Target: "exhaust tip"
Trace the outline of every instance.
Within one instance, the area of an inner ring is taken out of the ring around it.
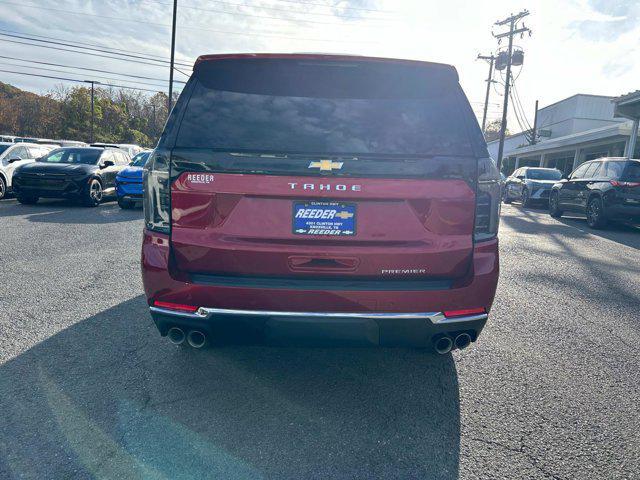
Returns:
[[[168,332],[167,335],[172,344],[178,345],[182,344],[185,340],[185,334],[183,330],[181,328],[177,327],[171,327]]]
[[[462,334],[457,335],[455,339],[455,347],[461,350],[462,350],[466,348],[470,345],[472,340],[470,335],[467,333],[460,333]]]
[[[202,348],[205,344],[207,339],[205,333],[195,330],[190,330],[187,336],[187,341],[190,346],[194,348]]]
[[[451,338],[447,336],[442,336],[434,341],[434,347],[437,353],[441,354],[445,354],[450,352],[453,346],[453,342]]]

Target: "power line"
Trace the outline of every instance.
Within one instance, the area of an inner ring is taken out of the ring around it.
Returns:
[[[80,83],[87,83],[87,80],[82,80],[62,77],[47,75],[30,73],[24,72],[20,72],[9,70],[0,69],[0,72],[20,75],[24,75],[36,77],[47,78],[65,81]],[[159,93],[160,91],[156,89],[156,90],[138,87],[134,87],[114,84],[104,83],[97,81],[94,83],[104,86],[123,89],[127,89]]]
[[[516,87],[515,80],[515,78],[512,83],[515,98],[518,105],[520,109],[521,113],[526,125],[531,129],[532,129],[531,125],[527,118],[526,113],[521,100],[519,96],[519,93]]]
[[[0,38],[0,42],[5,42],[30,46],[74,53],[88,55],[95,57],[99,57],[130,62],[138,64],[143,64],[158,67],[165,66],[161,64],[147,62],[128,58],[122,58],[105,55],[100,54],[96,53],[85,52],[80,50],[74,50],[57,47],[46,45],[37,44],[8,39]]]
[[[515,84],[516,83],[512,82],[512,89],[510,93],[510,97],[514,105],[514,109],[521,119],[524,126],[523,130],[532,130],[532,128],[526,117],[522,104],[520,101],[519,97],[515,88]]]
[[[275,0],[280,2],[298,4],[306,6],[317,6],[329,8],[335,8],[335,6],[326,4],[313,3],[309,2],[303,2],[296,0]],[[387,13],[395,13],[394,11],[388,10],[371,9],[362,7],[342,7],[346,10],[366,11],[370,12]]]
[[[252,17],[256,18],[267,19],[289,22],[308,23],[325,25],[344,26],[352,27],[355,25],[345,23],[331,22],[327,22],[315,20],[306,20],[298,18],[288,18],[265,15],[259,15],[242,12],[233,12],[208,8],[181,5],[180,9],[189,9],[206,12],[236,16]],[[147,2],[168,6],[172,4],[166,3],[155,0],[147,0]],[[356,25],[359,27],[376,28],[380,28],[379,26],[373,25]],[[303,12],[289,11],[289,13],[307,15],[307,12]],[[373,19],[379,22],[386,21],[382,19]],[[351,18],[358,18],[356,17],[348,17]]]
[[[87,47],[95,47],[103,49],[115,50],[111,53],[121,52],[140,55],[144,58],[156,57],[159,61],[166,61],[164,56],[139,52],[103,45],[84,42],[78,46]],[[0,31],[9,34],[22,35],[41,38],[49,40],[79,44],[81,42],[78,42],[61,38],[29,33],[14,31],[12,30],[0,29]],[[187,65],[191,65],[192,61],[186,58],[181,60]]]
[[[480,105],[484,106],[485,102],[477,101],[470,101],[469,103],[473,104]],[[499,106],[502,104],[498,102],[490,102],[486,105],[493,106]]]
[[[55,73],[76,74],[76,72],[69,72],[64,70],[48,68],[39,66],[22,65],[14,63],[2,63],[0,66],[5,67],[16,67],[23,68],[34,69],[53,72]],[[164,85],[136,80],[126,80],[130,83],[141,84],[139,85],[155,86],[165,88],[166,86]],[[101,80],[110,80],[121,81],[124,79],[109,77],[101,77]]]
[[[188,78],[190,78],[190,75],[177,68],[174,65],[173,69],[178,72],[187,77]],[[174,80],[174,84],[175,82],[182,83],[187,83],[185,82]]]
[[[362,44],[375,43],[377,42],[342,39],[325,39],[302,37],[297,37],[289,35],[285,35],[268,33],[256,33],[235,31],[211,29],[192,25],[184,25],[183,23],[182,27],[215,33],[221,33],[231,35],[252,36],[276,38],[283,38],[293,40],[300,40],[333,43],[355,43]],[[99,15],[40,6],[36,5],[22,4],[1,0],[0,4],[28,8],[32,8],[63,13],[70,15],[86,16],[90,17],[113,20],[123,22],[132,22],[138,24],[144,24],[153,26],[157,26],[165,28],[171,28],[171,25],[128,18]]]
[[[518,109],[514,107],[514,115],[519,126],[522,134],[524,134],[527,141],[529,141],[529,137],[527,135],[527,129],[524,125],[519,115]],[[515,102],[513,98],[513,96],[510,92],[510,97],[513,102]]]
[[[97,69],[86,67],[81,67],[41,61],[34,60],[8,56],[0,55],[1,59],[17,60],[18,61],[33,63],[42,65],[55,66],[72,69],[82,70],[95,72],[102,73],[112,74],[116,75],[142,79],[147,80],[152,80],[157,81],[168,82],[168,80],[164,79],[122,73],[105,70]],[[174,80],[174,82],[179,83],[187,83],[178,80]],[[20,64],[15,66],[21,66]]]
[[[72,43],[60,42],[49,40],[44,40],[32,37],[32,36],[21,34],[0,33],[0,36],[3,36],[44,43],[70,47],[75,48],[79,48],[85,50],[98,52],[138,59],[148,60],[165,64],[170,63],[165,60],[155,59],[145,56],[113,52],[108,51],[106,50],[98,49],[81,45],[76,45]],[[184,66],[190,67],[190,65],[184,64]]]
[[[285,8],[257,5],[252,5],[244,3],[235,3],[218,0],[210,0],[214,3],[238,7],[255,8],[265,10],[269,10],[280,11],[290,13],[298,13],[308,15],[334,17],[349,19],[361,19],[361,16],[347,15],[341,15],[334,13],[311,12],[307,11],[292,10]],[[352,7],[343,7],[344,9],[365,11],[371,13],[396,13],[391,11],[386,11],[371,9],[359,9]],[[290,2],[298,4],[304,7],[313,6],[319,6],[329,8],[335,8],[334,6],[325,4],[324,5],[305,2]],[[389,17],[388,20],[399,20],[399,17]],[[387,20],[387,18],[382,17],[373,19],[377,20]],[[195,8],[197,7],[181,6],[181,8]]]
[[[515,107],[516,103],[517,103],[513,95],[510,91],[510,97],[514,105],[514,115],[523,135],[528,143],[531,143],[532,135],[532,128],[528,127],[526,122],[521,118],[521,113],[517,107]]]
[[[53,47],[46,45],[35,44],[0,38],[0,42],[6,42],[31,46],[56,50],[69,52],[106,58],[137,63],[138,64],[143,64],[158,67],[163,65],[134,60],[126,58],[121,58],[74,50],[57,47]],[[174,69],[188,78],[190,77],[190,75],[175,67]],[[14,57],[8,57],[0,56],[0,58],[6,58],[17,59]],[[176,81],[179,83],[186,83],[181,81]],[[33,62],[38,63],[42,63],[47,64],[44,62]],[[118,73],[113,73],[119,75],[125,75]],[[82,68],[81,66],[76,68]],[[138,78],[144,78],[143,76]],[[95,69],[97,71],[101,70]]]

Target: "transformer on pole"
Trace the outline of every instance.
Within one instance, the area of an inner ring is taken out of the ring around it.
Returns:
[[[503,20],[495,22],[495,25],[500,26],[509,25],[509,31],[499,34],[494,34],[494,37],[500,42],[502,38],[508,37],[508,49],[500,53],[496,61],[496,69],[500,70],[499,66],[502,66],[502,58],[504,61],[504,68],[506,68],[506,74],[504,96],[502,117],[499,141],[499,146],[497,162],[497,166],[500,171],[501,167],[504,150],[504,143],[507,124],[508,103],[511,80],[511,69],[512,65],[521,65],[523,60],[523,52],[520,50],[513,52],[513,37],[518,34],[522,35],[527,31],[531,36],[531,30],[523,26],[517,29],[517,23],[523,18],[529,14],[528,10],[524,10],[516,15],[512,15]],[[514,53],[518,53],[515,58]]]

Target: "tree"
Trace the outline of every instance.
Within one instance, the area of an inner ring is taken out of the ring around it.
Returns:
[[[487,124],[485,130],[484,135],[487,142],[493,141],[499,139],[500,131],[502,124],[501,120],[496,119],[492,121]],[[510,134],[508,129],[508,127],[505,132],[505,136]]]
[[[0,133],[20,136],[90,141],[91,114],[90,89],[85,86],[67,87],[57,86],[48,95],[37,95],[0,82]],[[167,117],[167,94],[159,92],[151,96],[141,92],[101,88],[96,88],[94,92],[94,141],[113,143],[133,143],[150,147],[155,145],[161,133]]]

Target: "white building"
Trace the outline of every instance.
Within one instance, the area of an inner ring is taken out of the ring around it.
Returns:
[[[523,132],[509,136],[505,140],[502,168],[503,173],[510,174],[518,166],[540,166],[557,168],[567,174],[584,161],[605,156],[621,156],[625,155],[630,139],[633,122],[625,118],[620,118],[621,112],[617,106],[622,102],[638,102],[640,92],[635,92],[619,97],[578,94],[538,110],[538,135],[537,142],[531,146],[527,137],[531,132]],[[489,151],[492,157],[498,159],[498,140],[488,143]],[[634,155],[638,159],[639,153],[637,146]]]

